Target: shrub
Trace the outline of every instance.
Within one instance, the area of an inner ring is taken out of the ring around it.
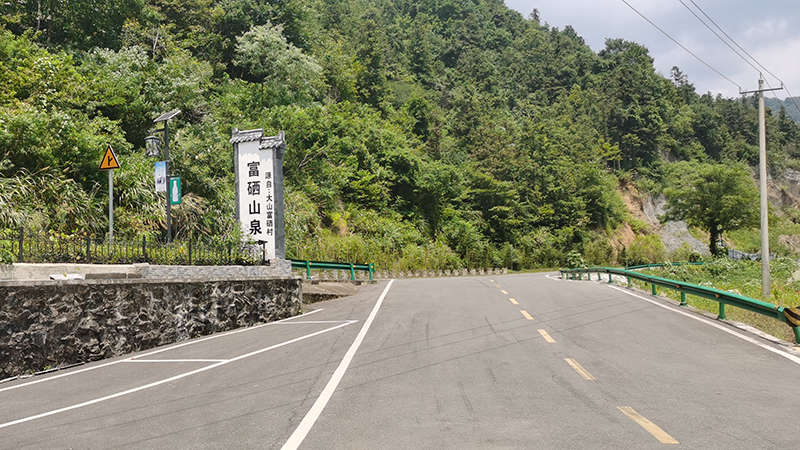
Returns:
[[[584,245],[584,256],[586,263],[592,266],[603,266],[610,265],[614,260],[614,249],[608,241],[604,239],[594,239]]]
[[[646,264],[654,263],[665,260],[667,256],[667,252],[665,247],[659,236],[656,235],[638,236],[630,245],[627,249],[624,262],[626,266]]]

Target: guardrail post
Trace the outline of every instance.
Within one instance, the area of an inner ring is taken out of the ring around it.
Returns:
[[[687,306],[686,300],[686,296],[685,292],[681,292],[681,302],[679,306]]]
[[[719,304],[719,314],[717,318],[719,320],[725,320],[727,319],[725,315],[725,304],[721,302]]]
[[[655,284],[653,283],[651,283],[651,292],[653,296],[657,296],[657,289]]]
[[[794,332],[795,338],[795,342],[796,344],[800,344],[800,327],[792,327]]]
[[[609,274],[609,279],[608,283],[611,284],[613,283],[613,274],[609,273],[608,276]]]
[[[311,278],[311,262],[307,260],[305,262],[307,280],[310,280]]]
[[[369,266],[369,278],[370,282],[373,282],[374,267],[374,263],[370,263]]]
[[[354,264],[352,263],[350,263],[350,267],[351,281],[355,281],[355,275]]]

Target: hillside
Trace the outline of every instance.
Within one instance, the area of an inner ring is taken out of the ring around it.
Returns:
[[[793,97],[795,98],[788,97],[783,100],[767,97],[765,95],[765,106],[771,110],[774,115],[786,114],[793,120],[800,123],[800,109],[797,108],[800,106],[800,97]],[[786,110],[781,114],[781,108]]]
[[[69,234],[88,231],[101,237],[107,229],[105,175],[95,169],[108,143],[114,147],[123,165],[115,175],[115,238],[163,237],[165,231],[164,200],[152,190],[153,162],[144,156],[144,141],[157,115],[176,108],[184,111],[170,123],[173,171],[183,178],[184,203],[173,210],[176,238],[236,236],[230,130],[264,128],[268,134],[285,130],[289,146],[285,158],[288,256],[324,260],[373,261],[389,269],[501,266],[521,268],[565,266],[577,254],[596,264],[630,261],[630,245],[659,246],[626,208],[618,189],[629,185],[657,195],[671,183],[670,166],[677,161],[754,167],[758,157],[756,101],[698,94],[678,69],[669,80],[656,73],[646,47],[622,39],[610,40],[595,54],[573,28],[550,28],[543,18],[525,18],[505,6],[502,0],[164,0],[113,0],[100,7],[94,2],[41,3],[41,12],[24,1],[4,4],[0,21],[0,229]],[[778,179],[800,163],[800,126],[786,115],[767,118],[771,173]],[[628,228],[634,239],[618,249],[613,236]],[[669,257],[666,251],[641,258]]]

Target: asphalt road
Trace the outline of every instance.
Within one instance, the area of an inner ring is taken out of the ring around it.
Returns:
[[[281,322],[229,332],[51,374],[0,384],[0,449],[107,449],[111,448],[272,449],[652,449],[671,445],[695,449],[796,449],[800,444],[796,420],[800,405],[800,358],[760,337],[674,306],[671,302],[603,283],[560,280],[543,274],[398,280],[364,287],[355,296],[310,305],[308,314]]]

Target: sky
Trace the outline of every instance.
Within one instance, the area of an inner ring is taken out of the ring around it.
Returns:
[[[505,0],[506,5],[527,17],[534,9],[538,9],[541,23],[561,29],[570,24],[595,52],[604,49],[606,38],[620,38],[635,42],[648,48],[657,71],[668,78],[673,66],[679,67],[700,94],[709,92],[727,97],[738,97],[740,88],[746,91],[758,89],[759,70],[763,72],[766,82],[773,87],[780,87],[780,81],[762,69],[757,70],[749,65],[720,40],[683,5],[681,1],[691,8],[721,36],[726,38],[693,4],[697,5],[740,46],[786,85],[792,96],[800,96],[800,0],[624,0],[681,44],[731,81],[716,73],[688,53],[640,16],[621,0]],[[787,89],[773,93],[780,99],[788,98]],[[732,43],[732,47],[743,56],[748,56]]]

